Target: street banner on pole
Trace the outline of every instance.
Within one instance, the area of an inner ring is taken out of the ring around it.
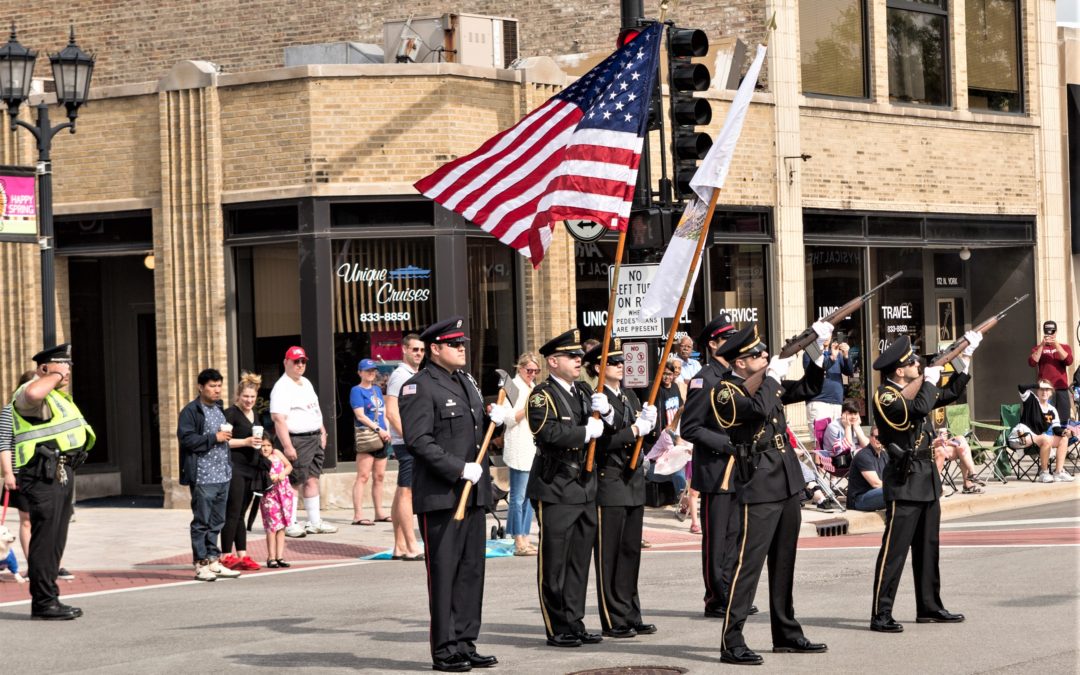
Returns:
[[[36,237],[38,233],[37,203],[36,194],[36,179],[33,170],[19,167],[0,167],[0,235],[19,235]]]

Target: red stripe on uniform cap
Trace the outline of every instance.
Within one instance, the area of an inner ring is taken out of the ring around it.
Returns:
[[[448,340],[458,338],[464,337],[464,332],[457,332],[455,333],[451,333],[442,335],[437,338],[438,341]]]
[[[711,337],[716,337],[722,332],[729,330],[733,330],[734,328],[730,323],[729,325],[719,326],[711,335]]]

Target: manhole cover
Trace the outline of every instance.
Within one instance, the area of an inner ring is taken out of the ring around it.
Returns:
[[[687,669],[673,666],[664,666],[643,665],[639,666],[619,666],[594,669],[573,672],[567,675],[670,675],[688,673]]]

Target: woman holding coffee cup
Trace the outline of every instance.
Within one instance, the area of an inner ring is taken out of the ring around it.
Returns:
[[[233,469],[227,501],[225,522],[221,534],[222,565],[235,570],[257,570],[261,566],[247,554],[245,516],[255,493],[264,491],[267,472],[260,454],[264,431],[254,410],[262,377],[245,371],[241,375],[240,381],[237,386],[235,404],[224,412],[228,424],[232,425],[232,437],[229,441],[231,460]]]

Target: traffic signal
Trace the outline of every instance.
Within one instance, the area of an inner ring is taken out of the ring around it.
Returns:
[[[672,226],[677,219],[677,215],[671,208],[663,207],[650,207],[632,210],[628,222],[628,239],[627,244],[630,250],[653,249],[663,249],[670,240],[672,233]]]
[[[712,116],[712,108],[708,101],[694,96],[694,92],[707,90],[710,86],[711,74],[706,66],[692,62],[691,58],[706,56],[709,45],[708,38],[704,30],[669,26],[667,44],[669,70],[670,114],[672,126],[672,152],[675,195],[680,199],[684,199],[692,194],[689,183],[697,169],[698,162],[703,159],[711,147],[713,141],[708,134],[697,131],[695,127],[710,124]]]

